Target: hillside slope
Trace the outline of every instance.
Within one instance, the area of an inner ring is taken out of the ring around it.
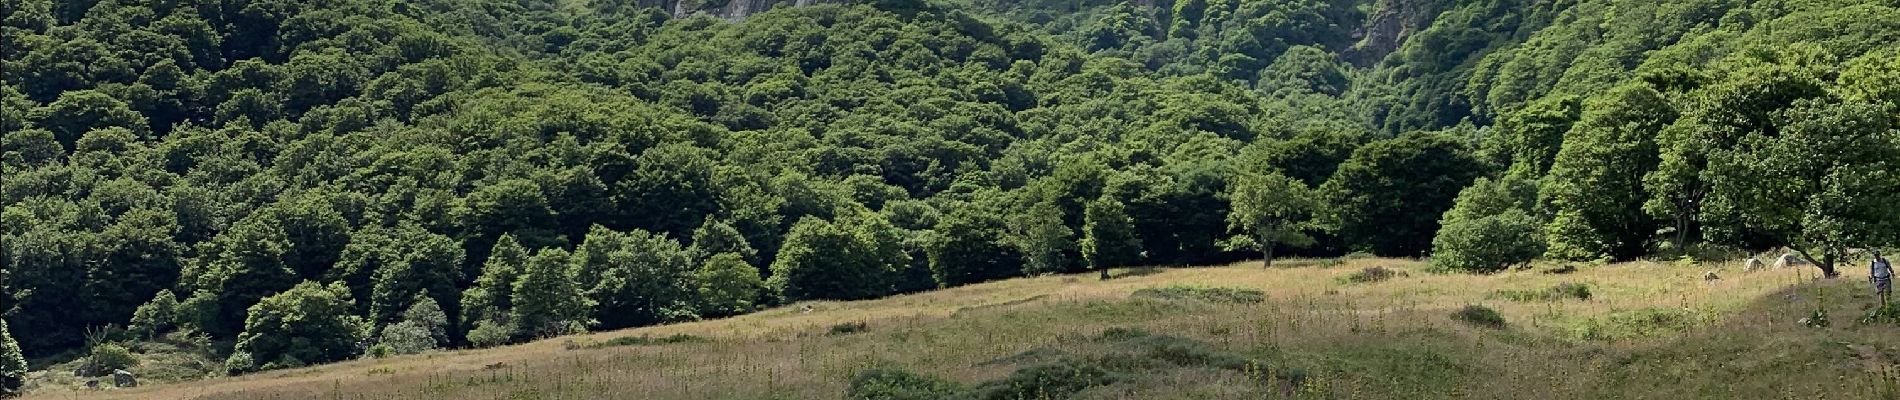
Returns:
[[[1270,371],[1299,371],[1298,384],[1257,384],[1245,374],[1211,368],[1185,368],[1135,376],[1083,390],[1074,398],[1256,398],[1271,392],[1309,398],[1732,398],[1771,393],[1777,398],[1878,398],[1892,393],[1896,381],[1859,379],[1894,367],[1900,349],[1879,340],[1900,333],[1894,324],[1854,322],[1871,300],[1852,278],[1802,283],[1813,271],[1792,269],[1740,272],[1735,265],[1620,264],[1585,268],[1575,273],[1512,272],[1489,276],[1427,274],[1409,260],[1365,259],[1343,262],[1302,261],[1289,268],[1262,270],[1251,265],[1119,272],[1116,280],[1098,281],[1088,276],[1053,276],[1003,281],[869,301],[804,303],[739,317],[560,338],[501,348],[358,361],[167,386],[99,392],[40,391],[36,398],[371,399],[540,399],[583,398],[678,399],[842,398],[853,374],[871,367],[916,371],[967,384],[1003,378],[1019,368],[1068,354],[1083,358],[1116,350],[1102,333],[1125,327],[1197,341],[1210,351],[1255,360]],[[1180,285],[1262,289],[1266,301],[1252,304],[1130,296],[1137,290]],[[1588,284],[1589,300],[1513,301],[1499,291],[1545,289],[1560,283]],[[1462,323],[1449,315],[1468,303],[1496,308],[1507,322],[1502,329]],[[688,335],[702,340],[588,348],[618,338]],[[1373,266],[1392,267],[1403,274],[1382,282],[1351,283],[1344,277]],[[1819,307],[1833,317],[1832,327],[1810,328],[1796,322]],[[863,332],[839,334],[833,326],[862,321]],[[1724,279],[1706,282],[1701,275],[1712,268]]]
[[[1900,6],[1892,0],[1083,0],[861,0],[794,7],[800,0],[0,0],[0,353],[0,395],[12,394],[29,370],[106,375],[132,357],[189,350],[198,355],[133,368],[151,381],[256,373],[391,354],[517,344],[538,338],[717,319],[801,302],[870,299],[1028,276],[1077,273],[1129,265],[1213,265],[1261,255],[1431,257],[1436,267],[1485,274],[1540,259],[1580,262],[1673,259],[1786,247],[1831,273],[1856,263],[1861,250],[1899,247],[1900,176]],[[1683,316],[1658,310],[1624,318],[1671,321]],[[1229,353],[1224,366],[1256,365]]]

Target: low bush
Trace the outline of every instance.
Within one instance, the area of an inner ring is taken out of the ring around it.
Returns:
[[[1369,283],[1375,283],[1399,277],[1408,276],[1405,272],[1394,269],[1378,266],[1365,268],[1340,278],[1341,282],[1346,284]]]
[[[676,334],[668,336],[656,338],[648,335],[620,337],[601,342],[578,346],[582,348],[597,348],[627,346],[649,346],[685,343],[705,342],[710,341],[703,337],[686,334]]]
[[[369,347],[365,352],[365,355],[370,358],[375,358],[377,359],[389,357],[398,354],[391,348],[393,347],[385,343],[380,343]]]
[[[1124,341],[1152,336],[1152,334],[1144,330],[1121,327],[1114,327],[1106,330],[1098,336],[1097,340],[1104,341]]]
[[[1474,273],[1492,273],[1502,271],[1512,266],[1527,264],[1544,251],[1544,243],[1537,220],[1521,210],[1511,209],[1500,214],[1471,219],[1448,220],[1433,241],[1432,263],[1438,268]]]
[[[1135,267],[1117,270],[1112,278],[1127,278],[1151,275],[1167,272],[1164,268],[1148,266],[1150,267]]]
[[[1563,265],[1563,266],[1556,268],[1542,271],[1542,273],[1547,274],[1568,274],[1573,273],[1578,271],[1578,268],[1574,265]]]
[[[1593,296],[1588,283],[1578,283],[1564,282],[1550,287],[1539,289],[1505,289],[1494,292],[1492,297],[1521,302],[1549,302],[1573,299],[1580,300],[1588,300]]]
[[[1132,296],[1174,300],[1193,300],[1218,303],[1259,303],[1265,301],[1265,295],[1263,291],[1252,289],[1217,287],[1178,286],[1173,286],[1141,289],[1134,292]]]
[[[827,333],[829,335],[846,335],[860,333],[868,331],[868,325],[864,322],[858,321],[856,322],[849,322],[837,324],[832,326]]]
[[[1900,303],[1890,303],[1871,310],[1857,321],[1863,324],[1884,323],[1900,323]]]
[[[1502,328],[1506,325],[1506,321],[1498,312],[1491,308],[1479,305],[1468,305],[1453,314],[1453,318],[1462,321],[1479,326],[1494,328]]]
[[[103,343],[93,346],[82,367],[85,376],[103,376],[111,374],[114,370],[129,369],[138,365],[140,361],[135,354],[125,347],[115,343]]]
[[[962,390],[961,386],[953,382],[932,376],[923,375],[900,369],[883,367],[864,369],[852,375],[845,397],[852,400],[931,400],[944,398]]]
[[[389,353],[386,355],[399,355],[416,354],[426,351],[435,349],[437,344],[428,328],[410,321],[404,321],[384,327],[378,346],[382,347]]]
[[[1107,385],[1120,380],[1119,376],[1088,360],[1073,358],[1065,358],[1054,362],[1036,365],[1021,369],[1002,379],[985,383],[975,388],[966,398],[993,400],[1040,399],[1059,399],[1066,398],[1091,387]]]
[[[1615,340],[1656,336],[1670,334],[1686,330],[1701,322],[1703,317],[1698,313],[1689,309],[1661,307],[1652,307],[1640,309],[1616,311],[1602,317],[1590,319],[1580,322],[1573,330],[1575,336],[1582,339],[1597,340]]]
[[[484,320],[477,323],[467,336],[471,346],[478,348],[488,348],[507,344],[512,342],[515,330],[512,323],[508,321]]]
[[[1129,351],[1128,356],[1164,363],[1168,366],[1181,367],[1201,367],[1239,371],[1247,370],[1252,365],[1258,365],[1256,361],[1240,355],[1215,349],[1202,342],[1179,337],[1162,335],[1154,335],[1126,341],[1124,345]]]
[[[1069,398],[1091,388],[1175,374],[1184,369],[1211,369],[1238,372],[1260,380],[1255,383],[1270,386],[1276,381],[1300,386],[1306,377],[1305,371],[1287,368],[1269,369],[1262,361],[1237,353],[1220,350],[1203,342],[1173,336],[1153,334],[1144,330],[1118,327],[1109,329],[1090,340],[1091,345],[1103,347],[1101,352],[1081,357],[1056,349],[1041,348],[982,364],[989,365],[1032,363],[1005,377],[962,390],[957,384],[937,378],[891,368],[869,368],[853,375],[847,393],[848,399],[978,399],[991,400],[1058,399]],[[1265,371],[1274,371],[1269,375],[1259,375]]]

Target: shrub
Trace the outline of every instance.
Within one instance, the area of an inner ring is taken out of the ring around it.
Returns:
[[[677,334],[669,336],[656,338],[647,335],[620,337],[597,343],[588,344],[580,347],[585,348],[597,348],[623,346],[644,346],[674,344],[678,343],[707,342],[707,338],[685,334]]]
[[[226,359],[224,367],[227,374],[232,375],[236,375],[255,371],[259,369],[254,357],[248,352],[240,351],[235,352]]]
[[[1500,290],[1494,293],[1493,297],[1506,299],[1521,302],[1544,302],[1559,301],[1568,299],[1587,300],[1592,297],[1589,284],[1564,282],[1553,286],[1541,289],[1528,289],[1516,290],[1510,289]]]
[[[1863,324],[1882,323],[1900,323],[1900,303],[1889,303],[1869,311],[1869,312],[1857,321]]]
[[[193,329],[186,328],[172,331],[154,340],[159,343],[163,343],[172,345],[182,349],[188,349],[200,351],[211,351],[213,345],[213,341],[210,335]]]
[[[23,386],[28,367],[20,347],[11,335],[9,328],[4,318],[0,318],[0,396],[17,391]]]
[[[102,376],[110,374],[115,370],[129,369],[138,365],[139,360],[131,351],[120,345],[113,343],[104,343],[93,346],[82,367],[87,376]]]
[[[573,276],[574,270],[569,268],[569,252],[558,248],[540,251],[530,258],[514,284],[511,299],[514,307],[512,311],[513,326],[518,327],[517,333],[540,338],[552,337],[583,332],[590,321],[587,316],[594,305],[593,301],[587,298]]]
[[[702,315],[713,317],[734,315],[752,311],[756,308],[756,301],[765,288],[764,282],[760,277],[757,269],[746,262],[739,253],[721,253],[713,256],[704,263],[697,272],[699,308]]]
[[[232,372],[245,372],[343,360],[356,356],[366,335],[365,321],[353,314],[354,307],[348,287],[339,282],[326,286],[306,281],[286,291],[266,298],[250,308],[244,332],[238,336],[233,358],[226,362]],[[238,354],[247,356],[240,361]],[[268,362],[260,366],[256,362]]]
[[[1079,359],[1066,358],[1054,362],[1032,366],[1018,370],[1006,378],[985,383],[972,391],[970,398],[993,400],[1036,399],[1057,399],[1066,398],[1088,388],[1110,384],[1119,380],[1118,376],[1096,364]]]
[[[142,338],[148,338],[165,333],[174,328],[176,324],[179,304],[175,295],[169,290],[161,290],[152,300],[136,309],[130,323],[129,330]]]
[[[471,345],[477,348],[494,347],[511,343],[516,330],[512,322],[501,320],[483,320],[476,323],[475,328],[468,333],[467,337]]]
[[[845,397],[854,400],[927,400],[944,398],[961,390],[960,385],[940,378],[918,374],[900,369],[879,367],[862,370],[852,375]]]
[[[394,350],[387,344],[380,343],[369,347],[366,351],[365,355],[372,358],[385,358],[395,354]]]
[[[868,331],[868,327],[865,322],[860,321],[856,322],[849,322],[833,325],[828,331],[827,335],[844,335],[860,333]]]
[[[1510,267],[1527,263],[1544,251],[1537,223],[1532,217],[1520,210],[1512,209],[1496,215],[1464,220],[1448,221],[1435,238],[1432,262],[1436,267],[1475,273],[1488,273],[1501,271]]]
[[[403,321],[410,323],[426,332],[431,340],[429,344],[429,348],[434,348],[436,344],[446,341],[446,328],[448,324],[447,315],[433,298],[421,295],[417,295],[412,304],[403,314]]]
[[[883,296],[892,293],[896,268],[912,263],[895,228],[881,216],[868,213],[841,216],[834,222],[810,216],[800,219],[786,235],[776,258],[771,266],[772,274],[766,283],[789,301],[816,299],[856,300]]]
[[[1352,273],[1346,276],[1341,278],[1342,283],[1373,283],[1388,280],[1393,278],[1407,276],[1404,272],[1393,269],[1376,266],[1366,268]]]
[[[1152,334],[1144,330],[1120,327],[1106,329],[1097,339],[1105,341],[1122,341],[1151,336]]]
[[[1477,305],[1468,305],[1453,314],[1453,318],[1475,325],[1493,328],[1503,328],[1506,324],[1504,318],[1496,311],[1488,307]]]
[[[437,344],[429,329],[413,321],[404,321],[385,327],[380,338],[379,345],[384,347],[393,355],[415,354],[435,349]]]
[[[1144,297],[1173,300],[1193,300],[1218,303],[1259,303],[1265,301],[1265,295],[1263,291],[1252,289],[1217,287],[1176,286],[1140,289],[1132,294],[1136,297]]]
[[[1812,328],[1825,328],[1832,325],[1825,307],[1817,307],[1814,311],[1810,312],[1809,316],[1803,318],[1799,320],[1802,325]]]

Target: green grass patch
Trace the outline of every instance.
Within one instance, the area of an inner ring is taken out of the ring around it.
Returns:
[[[1339,278],[1339,282],[1343,284],[1357,284],[1374,283],[1407,276],[1406,272],[1390,268],[1379,266],[1368,267]]]
[[[1577,283],[1566,282],[1544,288],[1532,289],[1505,289],[1494,292],[1491,297],[1520,302],[1550,302],[1574,299],[1579,300],[1589,300],[1592,296],[1590,285],[1586,283]]]
[[[1265,292],[1254,289],[1220,287],[1206,287],[1177,285],[1162,287],[1141,289],[1134,292],[1133,297],[1141,297],[1174,300],[1192,300],[1216,303],[1232,303],[1245,304],[1260,303],[1265,300]]]
[[[865,322],[859,321],[836,324],[830,327],[826,335],[847,335],[868,332],[868,326]]]
[[[964,390],[962,386],[954,382],[931,376],[924,375],[893,367],[873,367],[853,374],[846,393],[846,398],[853,400],[925,400],[942,399]]]
[[[1127,382],[1157,382],[1157,377],[1172,376],[1184,370],[1212,370],[1227,371],[1249,377],[1246,384],[1267,388],[1283,383],[1299,386],[1304,382],[1307,373],[1297,368],[1268,368],[1265,361],[1241,354],[1220,350],[1196,340],[1166,335],[1158,335],[1136,329],[1112,328],[1089,341],[1100,350],[1084,356],[1046,349],[1033,350],[1011,361],[1038,361],[1018,369],[1006,377],[981,383],[966,389],[942,379],[890,368],[870,368],[853,375],[846,396],[853,399],[1062,399],[1080,396],[1091,389]]]
[[[686,343],[710,342],[710,340],[702,337],[684,334],[676,334],[671,336],[659,337],[654,337],[647,335],[622,337],[611,339],[606,341],[586,344],[578,347],[589,349],[626,346],[650,346]]]
[[[1453,319],[1459,320],[1473,325],[1498,329],[1506,326],[1506,322],[1502,315],[1493,309],[1479,305],[1468,305],[1455,312],[1452,315]]]
[[[1640,308],[1642,309],[1614,311],[1602,317],[1592,318],[1581,321],[1572,330],[1575,337],[1590,340],[1615,340],[1659,336],[1682,332],[1703,322],[1707,318],[1696,311],[1680,308],[1658,307]]]

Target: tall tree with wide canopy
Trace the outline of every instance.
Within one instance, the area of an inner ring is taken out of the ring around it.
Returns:
[[[1229,228],[1237,234],[1228,240],[1229,247],[1235,249],[1251,249],[1262,253],[1264,267],[1270,268],[1274,259],[1275,249],[1280,246],[1307,246],[1315,241],[1309,233],[1315,226],[1315,216],[1321,209],[1317,194],[1304,183],[1275,171],[1249,173],[1245,172],[1235,177],[1228,190],[1232,211],[1228,216]]]
[[[1438,217],[1451,208],[1458,192],[1484,173],[1481,161],[1472,155],[1465,144],[1447,135],[1432,133],[1413,133],[1394,139],[1371,143],[1359,148],[1320,189],[1322,202],[1328,205],[1330,226],[1353,248],[1385,256],[1418,256],[1430,250],[1433,233],[1438,231]]]
[[[1109,269],[1139,261],[1142,251],[1141,242],[1135,231],[1134,222],[1128,215],[1124,205],[1120,200],[1110,196],[1104,196],[1086,204],[1084,215],[1083,237],[1080,245],[1083,257],[1089,264],[1091,268],[1100,272],[1100,279],[1105,280],[1110,278]]]
[[[1564,144],[1541,183],[1540,200],[1544,207],[1559,216],[1547,227],[1549,248],[1546,256],[1569,260],[1589,260],[1601,258],[1628,259],[1644,254],[1650,239],[1657,230],[1656,221],[1641,208],[1648,198],[1643,189],[1643,177],[1656,169],[1659,159],[1655,138],[1658,132],[1675,120],[1677,113],[1661,94],[1645,85],[1631,83],[1586,101],[1582,118],[1565,137]]]
[[[1813,99],[1797,101],[1791,108],[1776,114],[1777,135],[1757,134],[1742,138],[1736,147],[1712,152],[1709,164],[1710,187],[1709,208],[1719,213],[1733,213],[1737,219],[1784,242],[1820,268],[1828,276],[1838,276],[1837,264],[1845,259],[1848,248],[1893,246],[1900,235],[1900,205],[1890,196],[1900,192],[1900,131],[1896,131],[1895,116],[1881,105],[1862,102]]]

